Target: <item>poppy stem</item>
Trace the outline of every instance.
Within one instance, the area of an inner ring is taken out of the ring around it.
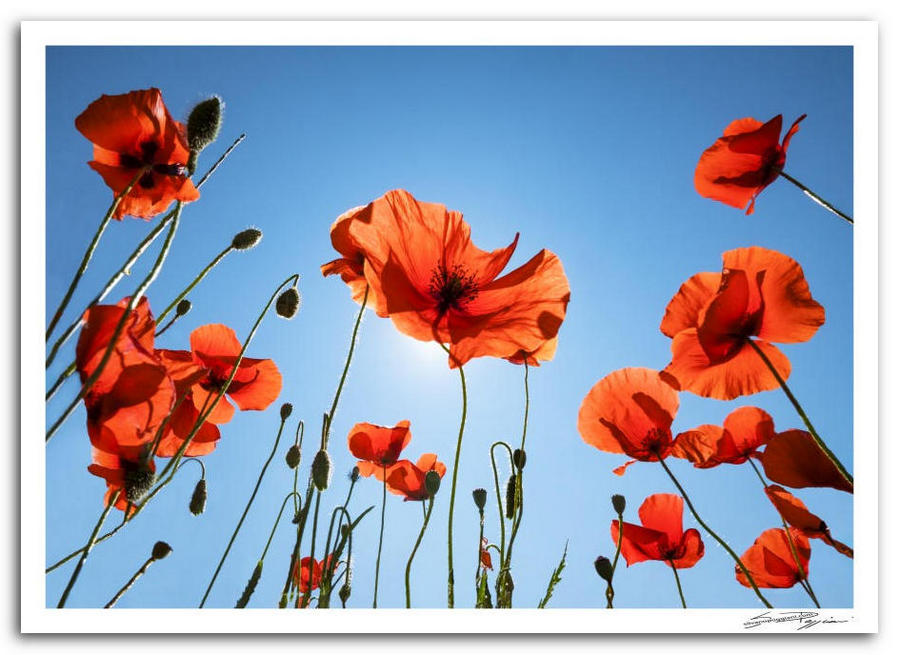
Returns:
[[[512,451],[507,443],[499,441],[491,445],[490,452],[490,456],[495,484],[495,488],[498,510],[499,523],[501,531],[500,554],[500,566],[502,567],[505,560],[506,546],[505,548],[506,541],[505,516],[499,481],[498,471],[495,459],[494,450],[498,445],[506,448],[509,455],[511,468],[513,468],[513,461]]]
[[[686,609],[687,607],[683,593],[682,587],[680,581],[676,568],[671,560],[668,561],[673,571],[679,595],[683,608]]]
[[[179,202],[165,241],[151,270],[132,295],[130,300],[117,324],[101,359],[93,372],[84,383],[81,389],[62,414],[46,433],[46,441],[50,440],[62,424],[74,411],[83,398],[87,395],[93,385],[100,376],[111,358],[117,342],[124,329],[125,325],[134,309],[147,289],[157,277],[167,257],[175,234],[179,224],[181,209],[183,205]]]
[[[852,225],[854,222],[853,218],[836,208],[831,204],[815,193],[803,184],[788,174],[780,170],[780,175],[799,188],[811,199],[815,202],[843,219],[847,222]]]
[[[753,340],[748,338],[746,340],[756,352],[776,379],[787,397],[795,409],[822,452],[824,453],[848,482],[853,486],[853,477],[842,464],[836,456],[827,446],[818,434],[812,424],[799,402],[789,388],[785,381],[765,354]]]
[[[373,609],[377,607],[377,600],[380,565],[380,560],[382,549],[385,518],[386,500],[386,465],[383,464],[383,492],[381,514],[381,522],[379,538],[379,544],[377,553],[376,564],[373,602]]]
[[[82,550],[81,556],[62,594],[58,603],[57,608],[63,608],[71,591],[75,584],[79,576],[85,562],[90,552],[97,540],[97,536],[110,511],[117,501],[121,493],[121,489],[117,489],[112,495],[91,533],[87,543]]]
[[[325,556],[323,560],[323,566],[319,586],[320,591],[317,608],[326,608],[330,607],[330,598],[332,590],[332,579],[338,564],[336,560],[335,554],[337,550],[337,542],[332,546],[332,535],[334,531],[334,526],[335,518],[338,517],[338,527],[342,524],[343,519],[346,517],[348,527],[352,522],[346,507],[338,506],[332,512],[325,544]],[[340,533],[340,526],[338,530]]]
[[[411,608],[410,575],[413,560],[420,545],[428,525],[434,503],[434,496],[430,496],[427,511],[424,518],[422,527],[419,533],[413,549],[408,560],[405,573],[406,608]],[[483,520],[482,522],[482,533],[483,531]],[[423,500],[423,509],[425,504]]]
[[[56,310],[46,330],[45,340],[48,341],[53,331],[61,318],[71,299],[75,290],[86,270],[100,240],[121,201],[130,193],[134,186],[146,172],[146,168],[141,168],[125,189],[115,196],[83,256],[82,260],[62,300]]]
[[[617,565],[620,556],[624,530],[623,527],[623,516],[620,512],[618,515],[618,534],[616,550],[612,564],[610,578],[607,582],[606,596],[607,600],[607,609],[613,609],[614,590],[612,582]]]
[[[257,494],[268,467],[275,455],[284,427],[287,417],[283,416],[281,420],[274,444],[268,458],[264,463],[261,469],[255,486],[249,498],[242,514],[230,538],[198,607],[203,608],[208,597],[234,542],[251,507]]]
[[[309,581],[307,585],[307,589],[303,592],[303,599],[302,606],[306,607],[309,603],[312,590],[312,583],[314,579],[314,570],[316,562],[315,557],[315,551],[317,531],[317,527],[320,502],[322,492],[316,489],[316,497],[311,536],[309,572]],[[300,579],[299,582],[302,582],[302,574],[299,574]],[[301,559],[300,565],[303,564]]]
[[[137,571],[103,608],[106,609],[112,608],[137,581],[141,577],[146,573],[152,563],[157,560],[151,555]]]
[[[798,568],[798,571],[801,577],[800,583],[818,609],[820,606],[808,579],[808,575],[805,573],[798,554],[794,540],[792,536],[788,525],[784,517],[776,508],[780,517],[794,561]],[[767,483],[754,462],[748,457],[746,461],[750,464],[762,484],[765,491],[768,487]]]
[[[657,459],[680,493],[695,519],[704,529],[708,533],[725,549],[735,562],[742,572],[758,597],[767,608],[773,608],[767,599],[763,596],[751,574],[742,561],[734,552],[726,542],[716,533],[701,519],[685,491],[674,475],[661,457],[657,453]]]
[[[156,323],[160,324],[164,319],[178,304],[183,299],[208,275],[210,271],[218,265],[228,254],[234,250],[233,246],[229,245],[214,257],[198,274],[170,303],[156,319]]]
[[[455,500],[460,455],[467,414],[467,390],[463,366],[459,364],[458,368],[460,376],[462,396],[462,408],[460,425],[455,454],[449,506],[448,533],[448,608],[454,608],[454,578],[453,555],[453,541],[452,536]],[[441,346],[450,356],[450,350],[442,342]]]
[[[515,504],[517,511],[513,522],[509,544],[506,555],[506,562],[502,570],[509,571],[511,568],[511,562],[513,547],[522,519],[524,512],[523,473],[524,466],[518,469],[513,459],[513,469],[516,475]],[[525,449],[525,442],[527,433],[530,398],[528,380],[529,368],[526,356],[524,363],[524,387],[525,401],[524,408],[523,429],[520,449],[524,457]],[[508,600],[511,606],[511,596]]]

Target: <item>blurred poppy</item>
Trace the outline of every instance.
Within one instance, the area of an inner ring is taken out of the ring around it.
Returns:
[[[846,545],[833,539],[826,523],[820,518],[810,512],[802,501],[783,488],[777,485],[769,485],[766,489],[767,496],[786,523],[800,530],[807,538],[818,538],[845,556],[853,558],[853,549]]]
[[[835,465],[822,451],[809,433],[801,430],[789,430],[778,434],[769,442],[764,451],[757,457],[762,464],[766,475],[770,480],[792,488],[821,487],[829,487],[853,493],[853,485],[843,476]]]
[[[194,402],[192,387],[206,377],[206,370],[196,363],[190,351],[180,351],[159,349],[155,352],[164,365],[174,384],[176,404],[169,419],[155,454],[161,457],[175,457],[185,440],[189,437],[201,415]],[[209,454],[214,450],[220,437],[219,429],[211,422],[205,420],[197,430],[183,454],[187,456],[197,456]]]
[[[401,451],[406,447],[411,439],[410,424],[409,420],[403,420],[393,427],[380,426],[369,423],[357,423],[350,431],[348,438],[349,449],[353,456],[365,463],[370,463],[382,467],[391,465],[397,462]]]
[[[489,541],[486,537],[481,537],[480,558],[480,563],[483,568],[493,570],[492,563],[492,559],[488,549]]]
[[[703,152],[696,168],[694,179],[695,187],[699,194],[740,209],[746,209],[746,215],[753,214],[756,196],[775,180],[784,167],[788,147],[792,137],[799,130],[799,124],[807,115],[800,116],[792,125],[779,143],[782,126],[782,115],[778,114],[764,124],[754,118],[744,118],[733,121],[715,143]]]
[[[369,462],[361,462],[357,464],[361,476],[366,477],[374,476],[375,478],[386,482],[387,490],[396,495],[404,496],[404,501],[419,501],[426,500],[429,496],[425,486],[425,475],[433,469],[442,478],[446,472],[446,466],[441,462],[437,460],[437,456],[431,453],[422,455],[415,464],[409,460],[403,459],[388,467],[385,472],[382,466],[373,464]]]
[[[343,214],[332,228],[332,241],[343,257],[321,267],[325,275],[340,274],[357,298],[361,296],[361,273],[365,278],[377,314],[391,319],[400,331],[419,340],[450,344],[450,365],[453,369],[480,355],[507,358],[538,351],[556,336],[564,318],[570,294],[568,282],[558,257],[544,249],[522,266],[499,278],[516,248],[518,234],[508,247],[491,252],[481,250],[471,242],[470,229],[459,212],[448,211],[444,205],[420,202],[407,192],[395,189],[366,206]]]
[[[646,498],[639,509],[640,525],[623,522],[621,552],[628,566],[639,562],[651,560],[663,561],[675,568],[689,568],[695,565],[704,555],[704,546],[699,532],[694,528],[683,531],[683,501],[681,497],[673,494],[654,494]],[[611,524],[611,534],[614,544],[619,542],[619,520],[613,520]]]
[[[185,173],[189,155],[184,126],[172,118],[164,104],[159,89],[152,88],[119,95],[103,95],[92,103],[75,120],[76,128],[94,144],[94,160],[89,163],[116,195],[124,191],[137,175],[142,173],[130,192],[120,202],[112,217],[120,220],[126,215],[148,219],[166,210],[174,200],[189,202],[199,198],[199,192]]]
[[[739,464],[746,462],[748,458],[775,436],[774,424],[770,415],[761,409],[747,406],[736,409],[727,416],[722,427],[711,425],[703,425],[691,430],[678,434],[673,443],[672,455],[692,462],[696,468],[710,468],[724,463]]]
[[[623,453],[634,459],[613,471],[619,475],[623,474],[626,467],[637,461],[656,461],[669,455],[672,447],[671,425],[679,405],[677,393],[659,378],[659,372],[646,368],[624,368],[611,373],[596,383],[584,399],[580,407],[577,426],[584,441],[600,450],[613,453]]]
[[[319,588],[323,575],[330,564],[332,557],[331,555],[320,561],[307,556],[303,558],[299,561],[299,565],[295,562],[292,578],[294,588],[298,590],[301,596],[297,601],[299,607],[305,607],[302,598],[302,594],[310,593],[314,590]]]
[[[699,273],[684,283],[668,305],[660,327],[661,331],[672,339],[672,360],[661,375],[678,390],[687,390],[702,396],[725,400],[779,387],[778,381],[748,341],[755,337],[754,343],[766,356],[784,380],[789,376],[791,368],[788,358],[769,342],[790,343],[808,341],[825,321],[824,308],[812,298],[801,267],[792,259],[778,252],[758,247],[749,247],[724,252],[722,273]]]
[[[800,530],[790,527],[790,536],[797,556],[796,560],[789,544],[787,532],[781,528],[775,528],[764,531],[753,544],[741,557],[742,562],[752,576],[759,588],[790,588],[808,576],[810,553],[809,541]],[[739,566],[735,566],[735,575],[739,583],[746,587],[751,587]],[[802,569],[798,567],[797,560],[799,560]]]

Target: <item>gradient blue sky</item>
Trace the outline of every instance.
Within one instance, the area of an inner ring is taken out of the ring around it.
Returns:
[[[293,322],[267,317],[248,355],[275,359],[285,379],[282,395],[270,411],[241,413],[225,427],[219,447],[206,461],[210,493],[207,512],[196,518],[186,510],[198,469],[189,465],[130,527],[95,549],[68,604],[73,607],[102,606],[145,559],[155,539],[166,539],[175,549],[123,599],[121,607],[196,607],[275,438],[280,402],[294,403],[290,429],[303,417],[314,436],[337,383],[356,309],[340,280],[321,278],[318,265],[335,257],[327,231],[335,216],[397,187],[464,213],[481,248],[498,248],[522,233],[512,267],[546,246],[562,258],[573,294],[555,360],[532,371],[525,514],[514,561],[516,607],[536,607],[567,541],[568,564],[550,605],[554,607],[605,607],[604,586],[592,568],[597,554],[612,555],[610,494],[623,493],[629,502],[625,520],[637,522],[637,508],[648,494],[675,491],[657,464],[637,464],[621,479],[610,472],[626,458],[600,452],[582,441],[574,425],[581,400],[597,379],[622,366],[664,367],[671,343],[657,328],[668,300],[691,273],[720,269],[722,251],[751,244],[772,248],[798,259],[828,320],[809,343],[783,346],[794,367],[789,382],[820,432],[845,464],[852,464],[852,229],[781,180],[762,193],[753,216],[698,196],[691,183],[697,158],[733,118],[809,115],[791,145],[786,171],[852,213],[852,50],[838,47],[230,48],[52,47],[47,49],[47,309],[54,309],[112,195],[88,165],[92,147],[74,128],[73,119],[97,96],[157,85],[175,118],[184,119],[195,103],[215,93],[227,103],[221,139],[201,156],[201,171],[242,131],[247,139],[188,207],[164,271],[147,295],[158,312],[238,231],[253,224],[266,234],[256,250],[231,254],[191,296],[194,310],[158,341],[159,347],[186,348],[191,329],[207,323],[225,322],[243,339],[275,285],[294,271],[301,273],[302,309]],[[460,408],[459,380],[438,345],[415,342],[368,313],[333,432],[334,481],[324,508],[343,501],[353,460],[346,449],[346,433],[355,422],[412,422],[411,460],[428,451],[452,462]],[[455,529],[457,606],[472,606],[478,523],[470,491],[493,485],[487,447],[496,439],[517,440],[522,428],[523,368],[483,358],[468,365],[469,419],[461,459]],[[86,473],[91,453],[80,409],[47,447],[47,559],[50,564],[83,543],[102,508],[103,481]],[[740,553],[779,519],[747,466],[697,470],[684,461],[669,460],[702,516]],[[207,605],[231,608],[250,574],[292,478],[282,459],[291,437],[285,437]],[[680,577],[690,607],[758,607],[755,596],[734,581],[731,558],[705,534],[706,557]],[[389,496],[379,606],[403,606],[403,569],[421,523],[421,508]],[[447,476],[414,566],[413,605],[440,608],[446,597]],[[779,431],[802,426],[780,390],[726,403],[683,394],[673,430],[720,422],[734,408],[751,403],[771,412]],[[671,574],[662,563],[649,562],[616,571],[616,607],[680,607]],[[129,218],[110,227],[72,304],[69,321],[152,226]],[[823,606],[852,606],[852,562],[815,540],[810,579]],[[374,511],[355,533],[352,607],[370,607],[379,522]],[[852,544],[852,497],[837,491],[810,489],[796,492],[842,541]],[[251,606],[272,608],[278,601],[293,537],[287,523],[277,533]],[[381,501],[380,485],[363,479],[351,503],[356,512]],[[775,606],[809,606],[800,588],[765,592]],[[47,576],[47,603],[55,606],[72,564]],[[53,421],[77,389],[72,381],[47,405]],[[110,300],[129,294],[150,264],[147,256]],[[499,539],[495,507],[488,506],[487,535]],[[71,358],[72,344],[47,375],[50,381]],[[304,474],[314,452],[311,439],[304,453]],[[698,527],[687,512],[684,527]]]

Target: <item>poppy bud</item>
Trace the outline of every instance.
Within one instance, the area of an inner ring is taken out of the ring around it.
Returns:
[[[235,608],[245,608],[250,598],[254,592],[262,573],[263,565],[263,561],[258,561],[250,578],[241,596],[236,603]]]
[[[302,517],[302,513],[301,511],[297,511],[292,519],[292,523],[296,525],[300,523]]]
[[[426,473],[424,484],[429,497],[435,496],[440,487],[441,481],[441,477],[436,471],[431,470]]]
[[[182,299],[177,305],[175,311],[177,316],[182,316],[188,313],[192,309],[192,304],[190,300],[186,299]]]
[[[516,507],[516,475],[512,474],[509,478],[506,489],[506,519],[512,519],[514,515]]]
[[[326,450],[318,450],[312,464],[312,476],[313,482],[317,490],[321,492],[329,487],[332,471],[332,464],[331,459]]]
[[[203,513],[205,509],[207,498],[207,484],[205,478],[201,478],[196,485],[189,503],[189,509],[194,516],[199,515]]]
[[[341,537],[345,539],[348,538],[349,532],[350,534],[350,529],[348,525],[342,523],[340,529]]]
[[[603,556],[599,556],[594,562],[595,570],[600,577],[608,583],[610,583],[613,575],[613,571],[611,563],[609,559]]]
[[[155,474],[146,465],[138,465],[137,467],[125,470],[124,479],[125,497],[128,503],[135,504],[143,498],[150,489],[155,481]]]
[[[222,103],[220,97],[214,96],[199,103],[192,109],[187,122],[187,135],[188,145],[191,150],[199,152],[212,143],[217,138],[221,124],[221,115]]]
[[[483,511],[485,506],[487,497],[487,493],[485,489],[481,488],[476,488],[472,493],[473,499],[480,512]]]
[[[360,474],[358,466],[354,466],[350,473],[350,480],[354,483],[358,481]]]
[[[170,545],[163,541],[158,541],[154,544],[151,555],[154,560],[159,560],[163,559],[169,555],[173,551]]]
[[[283,422],[288,419],[292,412],[293,408],[292,403],[284,403],[280,409],[280,415]]]
[[[348,583],[344,583],[339,591],[339,597],[343,605],[345,605],[351,594],[351,587]]]
[[[280,294],[276,302],[276,313],[280,316],[286,319],[292,319],[296,314],[300,305],[300,294],[296,287],[292,286]]]
[[[626,508],[626,501],[623,495],[617,494],[611,497],[612,504],[615,512],[619,515],[623,515]]]
[[[526,461],[526,454],[524,450],[520,449],[515,449],[513,453],[513,462],[516,468],[520,471],[524,469]]]
[[[296,469],[300,465],[301,459],[301,451],[298,445],[294,444],[288,449],[285,459],[287,464],[290,469]]]
[[[247,250],[253,248],[261,239],[263,235],[260,230],[253,228],[249,228],[236,234],[233,238],[231,247],[237,250]]]

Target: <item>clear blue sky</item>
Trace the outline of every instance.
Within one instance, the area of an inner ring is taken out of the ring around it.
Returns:
[[[719,270],[722,251],[754,244],[782,251],[801,262],[814,297],[826,307],[826,323],[809,343],[783,346],[794,367],[789,383],[825,439],[846,465],[852,464],[852,229],[781,180],[761,194],[754,216],[700,197],[692,187],[693,170],[700,154],[733,118],[809,115],[791,144],[786,170],[841,208],[852,213],[852,51],[848,48],[337,48],[52,48],[47,53],[47,309],[54,309],[112,195],[88,165],[92,146],[75,130],[73,120],[98,95],[158,86],[173,116],[183,120],[194,103],[216,93],[227,103],[220,141],[201,156],[202,171],[239,133],[248,137],[186,210],[168,262],[147,296],[157,313],[241,228],[257,225],[266,235],[256,250],[232,254],[191,296],[195,309],[157,342],[161,348],[186,348],[189,331],[206,323],[225,322],[243,339],[276,283],[299,271],[304,306],[293,322],[267,318],[248,355],[274,358],[285,378],[282,396],[269,412],[237,414],[206,463],[210,490],[207,512],[196,518],[186,510],[198,467],[188,466],[131,526],[94,550],[68,606],[102,606],[146,557],[155,539],[165,539],[175,548],[119,604],[123,607],[196,607],[275,438],[280,402],[290,401],[314,437],[336,387],[356,309],[339,279],[322,279],[318,265],[335,257],[327,232],[335,216],[397,187],[464,212],[477,246],[496,249],[521,232],[515,267],[545,246],[562,257],[573,295],[555,361],[532,371],[525,517],[514,557],[515,605],[535,607],[568,540],[568,563],[552,607],[605,607],[604,587],[591,566],[597,554],[612,556],[610,494],[623,493],[628,501],[626,519],[637,523],[637,508],[648,494],[675,491],[657,464],[637,464],[621,479],[610,472],[625,458],[600,452],[582,442],[575,425],[580,402],[596,380],[623,366],[665,367],[671,342],[657,329],[666,304],[682,282],[695,272]],[[460,413],[459,381],[438,345],[416,343],[370,313],[364,320],[357,352],[333,430],[334,481],[325,508],[343,500],[353,460],[346,449],[346,432],[357,420],[389,424],[409,418],[413,435],[406,457],[432,452],[451,462]],[[478,524],[470,490],[493,485],[487,447],[496,439],[517,440],[522,428],[523,368],[482,358],[466,366],[470,399],[456,510],[457,605],[472,607]],[[91,455],[81,408],[47,447],[47,563],[83,544],[102,507],[103,481],[86,473]],[[740,553],[778,519],[750,468],[726,466],[702,472],[679,460],[668,460],[703,516]],[[292,476],[282,460],[291,438],[286,436],[207,605],[232,608],[259,555]],[[735,582],[730,558],[704,533],[707,556],[680,576],[691,607],[758,607],[755,596]],[[403,569],[421,523],[421,508],[389,496],[379,606],[403,606]],[[447,476],[414,568],[414,605],[440,608],[446,599]],[[779,390],[726,403],[683,394],[673,430],[720,422],[734,407],[754,403],[773,415],[778,431],[802,426]],[[679,607],[671,572],[651,561],[616,571],[617,607]],[[110,227],[71,306],[71,318],[152,226],[131,218]],[[814,540],[810,577],[822,606],[852,606],[852,562]],[[356,532],[353,607],[370,607],[378,532],[377,511]],[[852,497],[837,491],[808,489],[796,494],[829,523],[835,537],[852,545]],[[275,537],[252,606],[273,607],[278,599],[294,537],[286,523]],[[380,484],[363,478],[354,495],[354,510],[381,503]],[[809,606],[800,587],[766,592],[776,606]],[[55,605],[72,565],[47,576],[47,605]],[[47,407],[54,420],[78,386],[71,381]],[[147,257],[110,301],[132,292],[152,258]],[[487,535],[499,539],[495,508],[489,504]],[[71,359],[71,344],[47,380]],[[311,438],[304,453],[304,476],[313,453]],[[698,527],[687,513],[684,527]]]

